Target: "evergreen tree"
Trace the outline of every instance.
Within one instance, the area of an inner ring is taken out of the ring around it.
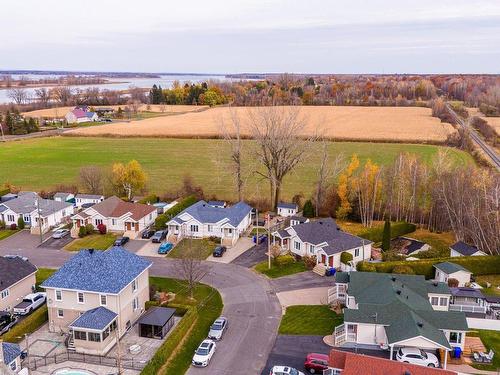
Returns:
[[[315,217],[314,216],[314,208],[311,200],[307,200],[304,204],[303,209],[303,216],[309,218]]]
[[[22,216],[19,216],[17,223],[17,228],[21,230],[25,228],[25,224],[24,220]]]
[[[388,251],[390,249],[391,233],[391,224],[389,220],[387,219],[386,219],[383,230],[382,244],[382,248],[384,251]]]

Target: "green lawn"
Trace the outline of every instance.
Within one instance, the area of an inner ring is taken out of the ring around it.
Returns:
[[[485,347],[488,353],[491,348],[495,353],[492,364],[473,364],[472,366],[477,369],[483,370],[498,371],[500,368],[500,331],[482,330],[478,330],[479,336]]]
[[[335,327],[343,323],[343,315],[338,315],[327,306],[323,305],[299,305],[297,306],[290,306],[286,308],[286,312],[281,321],[279,329],[279,334],[296,335],[331,335]]]
[[[181,258],[184,252],[191,247],[192,253],[198,255],[194,257],[201,260],[205,259],[210,255],[211,255],[216,246],[220,244],[207,239],[183,239],[168,253],[167,257],[177,258]]]
[[[491,275],[486,275],[478,276],[477,275],[476,280],[483,288],[481,291],[485,294],[496,295],[500,295],[500,289],[498,288],[500,285],[500,274],[493,274]],[[486,288],[486,282],[490,282],[491,286],[492,287]]]
[[[0,240],[4,239],[18,232],[18,230],[2,229],[4,230],[0,230]]]
[[[101,234],[93,234],[86,236],[82,238],[76,239],[64,247],[65,250],[72,251],[78,251],[81,249],[86,249],[91,248],[99,250],[105,250],[109,248],[113,243],[117,236],[114,234],[108,233],[103,235]]]
[[[41,268],[39,268],[36,274],[36,284],[37,288],[42,283],[56,271],[55,269]]]
[[[59,184],[76,184],[80,167],[87,165],[98,165],[109,167],[115,162],[127,162],[132,159],[137,159],[143,166],[149,177],[149,191],[157,193],[172,192],[177,191],[185,174],[190,173],[195,183],[201,185],[208,196],[215,195],[221,199],[233,199],[232,170],[228,167],[230,157],[229,146],[224,140],[196,139],[138,138],[107,138],[51,137],[4,143],[0,149],[0,176],[8,176],[8,182],[25,190],[49,190]],[[331,142],[329,148],[331,155],[342,153],[347,156],[357,153],[362,163],[368,158],[379,164],[391,163],[402,151],[420,155],[429,164],[441,146],[425,145],[355,142]],[[320,153],[312,153],[312,157],[300,165],[294,173],[285,179],[283,189],[283,199],[289,199],[297,193],[302,193],[306,196],[313,192],[316,175],[316,169],[320,161]],[[248,173],[249,177],[246,191],[247,199],[257,198],[268,192],[267,183],[254,173]],[[255,145],[253,141],[244,141],[246,167],[245,173],[254,171],[255,154],[251,151]],[[460,164],[472,162],[470,154],[454,149],[450,149],[450,155]],[[168,170],[168,178],[164,175]]]
[[[265,275],[271,278],[276,278],[293,274],[306,271],[307,269],[305,265],[302,261],[298,261],[280,266],[271,263],[271,269],[268,268],[268,261],[264,261],[259,263],[254,267],[256,271]]]

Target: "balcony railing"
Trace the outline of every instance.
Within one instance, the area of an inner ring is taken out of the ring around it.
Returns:
[[[450,304],[449,306],[449,310],[452,311],[466,312],[473,313],[481,313],[485,314],[486,312],[486,307],[484,306],[470,305]]]

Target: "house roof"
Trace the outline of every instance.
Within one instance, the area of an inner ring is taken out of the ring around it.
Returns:
[[[10,287],[26,277],[36,272],[38,268],[32,264],[28,261],[24,260],[20,257],[0,257],[0,291]]]
[[[85,199],[101,199],[105,197],[103,195],[85,194],[78,194],[77,193],[76,198]]]
[[[156,211],[156,207],[149,205],[136,203],[126,202],[115,196],[113,196],[108,198],[103,201],[92,206],[91,209],[96,211],[100,214],[105,217],[113,217],[117,218],[122,216],[130,212],[132,219],[137,221],[141,219],[151,213]]]
[[[42,217],[45,217],[59,211],[72,206],[70,203],[65,202],[61,202],[52,200],[40,198],[37,194],[32,192],[29,192],[18,196],[20,197],[1,203],[1,204],[7,207],[14,212],[18,214],[27,214],[37,210],[37,200],[40,205],[40,212]]]
[[[465,256],[469,256],[474,254],[479,251],[475,246],[472,246],[465,243],[461,241],[459,241],[450,246],[450,250],[451,249]]]
[[[95,114],[95,112],[92,112],[86,111],[80,108],[76,108],[71,111],[75,116],[77,118],[81,118],[85,117],[88,118],[92,118]]]
[[[200,200],[187,208],[173,218],[173,220],[181,224],[184,222],[180,218],[185,212],[201,223],[216,223],[225,220],[235,227],[240,224],[243,219],[251,212],[252,208],[244,202],[239,202],[232,206],[224,208],[214,207],[202,200]]]
[[[279,202],[277,205],[278,208],[293,209],[298,209],[298,205],[294,203],[291,203]]]
[[[273,235],[276,235],[283,239],[286,238],[290,238],[291,236],[288,231],[284,230],[279,230],[275,232],[274,231]]]
[[[54,199],[56,198],[60,198],[64,200],[67,200],[69,196],[71,196],[74,194],[62,192],[56,192],[58,193],[54,194]]]
[[[138,323],[148,325],[153,325],[162,327],[171,319],[175,312],[175,309],[171,308],[159,307],[151,307],[144,315],[139,318]]]
[[[42,288],[56,288],[117,294],[134,279],[145,270],[151,266],[152,262],[127,251],[121,247],[114,247],[109,250],[104,251],[90,250],[85,249],[80,251],[66,262],[57,272],[42,283]]]
[[[404,241],[408,241],[408,243],[405,247],[405,253],[408,254],[412,254],[412,253],[421,249],[426,245],[426,243],[412,238],[404,237],[399,237],[397,238]]]
[[[487,302],[496,304],[500,303],[500,296],[485,295],[484,297]]]
[[[1,348],[3,352],[4,363],[8,365],[21,355],[22,352],[20,346],[17,344],[5,342],[1,342]]]
[[[415,365],[382,358],[348,352],[335,349],[331,349],[328,363],[330,367],[343,370],[341,375],[356,375],[360,374],[381,375],[385,375],[389,374],[394,375],[456,375],[456,372],[452,371]]]
[[[452,296],[459,297],[465,297],[478,298],[482,299],[486,297],[481,293],[482,292],[478,289],[471,288],[465,287],[453,287],[451,288],[450,288]]]
[[[291,216],[290,219],[292,221],[297,221],[301,223],[303,223],[307,222],[308,219],[302,216]]]
[[[102,306],[95,308],[87,311],[81,315],[68,326],[71,328],[77,328],[97,330],[101,331],[107,327],[117,316],[117,314]]]
[[[444,272],[449,275],[450,274],[452,274],[456,272],[463,271],[468,273],[472,273],[460,265],[455,263],[449,262],[441,262],[443,263],[434,264],[434,267]]]
[[[223,206],[227,203],[225,201],[215,200],[211,200],[207,202],[209,205],[216,206]]]

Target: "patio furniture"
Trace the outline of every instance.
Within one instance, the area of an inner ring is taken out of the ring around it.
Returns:
[[[476,352],[474,352],[473,355],[473,360],[476,362],[482,362],[482,356],[481,358],[480,353]]]
[[[488,354],[484,354],[483,352],[483,362],[490,363],[492,362],[494,355],[495,354],[493,350],[491,348]]]
[[[141,349],[142,349],[140,345],[136,344],[134,344],[129,347],[129,352],[132,354],[136,354],[140,353]]]

